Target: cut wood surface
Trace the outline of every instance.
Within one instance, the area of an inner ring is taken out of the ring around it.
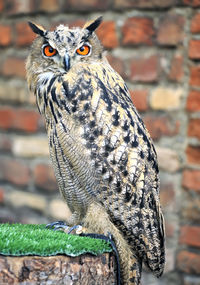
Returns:
[[[111,285],[116,283],[115,262],[115,258],[112,253],[105,253],[99,256],[94,256],[87,254],[76,257],[72,257],[61,255],[45,257],[37,256],[23,256],[19,257],[9,256],[0,256],[0,284],[23,284],[30,285],[35,284],[46,285],[57,284],[55,285],[64,284],[69,285],[73,284],[82,285]]]

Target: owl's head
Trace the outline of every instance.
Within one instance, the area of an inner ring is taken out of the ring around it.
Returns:
[[[66,73],[74,66],[81,62],[93,62],[102,58],[103,49],[101,44],[94,32],[100,24],[102,20],[102,17],[100,17],[95,20],[86,23],[83,28],[70,28],[63,25],[59,25],[54,31],[50,31],[46,30],[41,26],[31,22],[29,24],[34,33],[36,33],[38,36],[34,41],[31,48],[31,51],[28,57],[26,65],[27,73],[28,80],[34,81],[34,78],[41,74],[45,72],[62,73]]]

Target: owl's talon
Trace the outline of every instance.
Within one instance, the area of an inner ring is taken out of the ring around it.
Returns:
[[[54,231],[60,230],[68,234],[70,230],[70,227],[66,225],[55,225],[53,228]]]
[[[86,233],[86,228],[82,227],[84,226],[79,225],[75,225],[71,227],[68,226],[65,222],[61,221],[57,221],[57,222],[50,223],[46,225],[47,230],[48,229],[51,229],[55,231],[57,230],[61,230],[68,234],[73,234],[80,235],[84,233],[85,231]]]
[[[46,228],[49,229],[54,229],[54,227],[59,226],[67,226],[65,222],[61,221],[55,221],[57,222],[50,223],[46,225]]]
[[[70,228],[68,233],[70,233],[68,234],[73,233],[71,232],[75,230],[75,234],[80,235],[85,232],[85,228],[80,225],[76,225]]]

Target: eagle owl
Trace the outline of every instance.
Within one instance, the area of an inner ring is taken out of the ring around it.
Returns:
[[[61,24],[53,31],[46,30],[41,26],[33,23],[29,24],[34,33],[38,35],[33,43],[26,64],[28,86],[35,94],[38,107],[45,120],[49,143],[50,155],[58,184],[61,194],[72,212],[71,216],[66,222],[70,227],[80,223],[90,233],[106,234],[111,233],[115,242],[119,255],[122,279],[120,284],[140,284],[141,269],[143,261],[158,277],[163,273],[165,259],[163,218],[159,200],[159,183],[157,157],[151,138],[132,102],[126,84],[117,72],[112,69],[105,56],[102,46],[95,32],[102,20],[101,16],[95,20],[86,23],[83,28],[70,28]]]

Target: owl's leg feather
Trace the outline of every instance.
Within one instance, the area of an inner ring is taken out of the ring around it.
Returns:
[[[88,233],[97,233],[105,235],[105,236],[111,234],[115,243],[119,257],[121,272],[121,284],[126,285],[138,285],[140,284],[142,264],[141,260],[135,257],[135,256],[127,242],[124,238],[123,235],[111,221],[107,212],[104,207],[97,203],[91,203],[83,220],[83,225],[87,230]]]

